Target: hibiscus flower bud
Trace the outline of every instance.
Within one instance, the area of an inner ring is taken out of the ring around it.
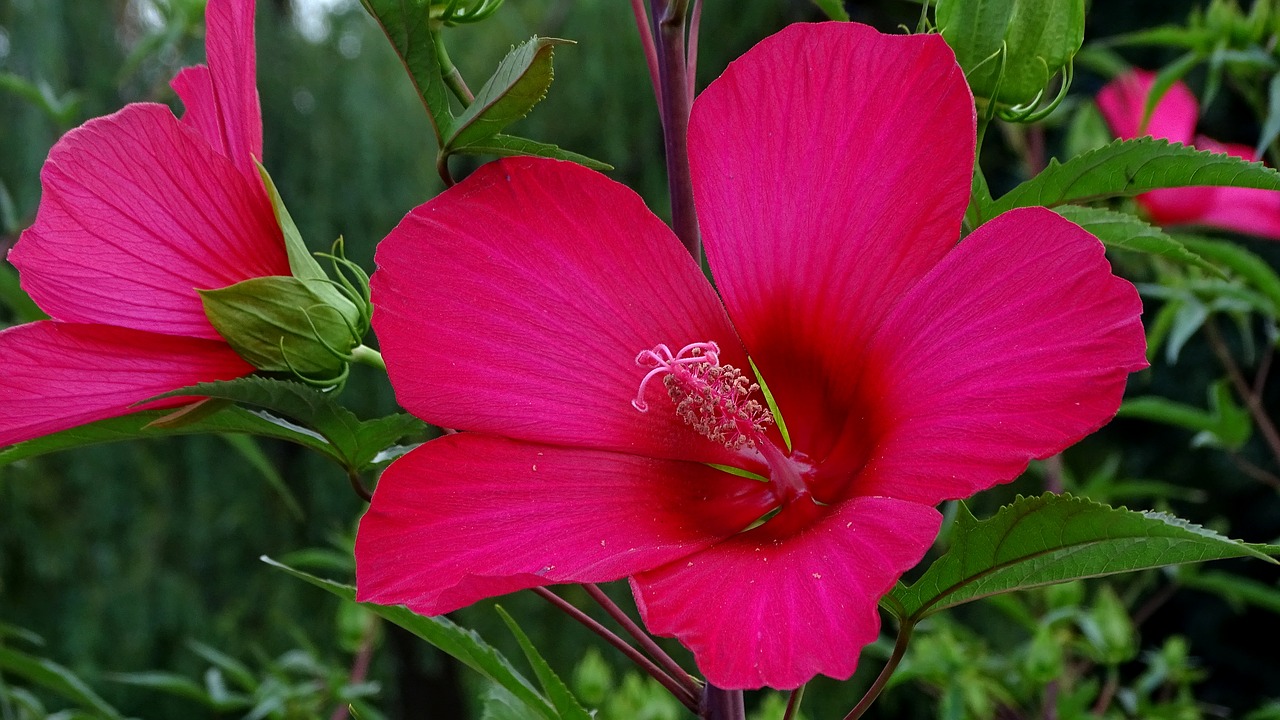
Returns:
[[[1083,0],[937,0],[935,19],[942,35],[955,52],[976,97],[994,101],[1007,106],[1035,106],[1045,94],[1053,76],[1062,71],[1069,75],[1071,61],[1083,43],[1085,9]]]
[[[504,0],[434,0],[430,3],[431,7],[430,13],[433,20],[451,26],[478,22],[491,16],[502,4]]]
[[[352,350],[358,346],[368,326],[368,314],[359,299],[326,280],[279,276],[270,276],[246,280],[224,288],[200,291],[206,313],[211,323],[241,357],[263,372],[291,372],[304,378],[321,380],[343,377]]]

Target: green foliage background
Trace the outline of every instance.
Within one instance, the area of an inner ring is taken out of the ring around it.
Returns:
[[[240,658],[271,657],[306,644],[338,666],[351,661],[338,642],[340,618],[331,599],[259,563],[258,555],[280,557],[305,548],[346,546],[363,506],[338,469],[289,445],[259,444],[283,484],[222,438],[199,437],[115,445],[33,460],[0,469],[0,621],[32,629],[48,641],[46,654],[95,682],[105,673],[166,669],[197,677],[208,665],[185,646],[193,638]],[[373,247],[408,210],[440,191],[427,118],[383,36],[355,2],[339,4],[321,32],[304,35],[298,10],[286,0],[258,0],[259,81],[266,135],[266,164],[307,240],[317,250],[344,234],[351,258],[372,269]],[[39,198],[38,171],[50,146],[65,129],[134,101],[176,102],[166,83],[179,67],[203,60],[199,0],[0,0],[0,76],[28,81],[33,88],[0,87],[0,252],[33,217]],[[556,80],[546,101],[516,127],[522,134],[614,164],[613,177],[638,190],[661,215],[665,212],[661,130],[630,13],[620,0],[511,0],[491,21],[447,33],[452,57],[475,88],[510,46],[534,34],[576,40],[556,53]],[[1123,421],[1070,456],[1090,468],[1121,444],[1130,449],[1121,472],[1127,476],[1170,478],[1210,498],[1197,504],[1171,500],[1187,517],[1206,522],[1229,512],[1239,517],[1230,534],[1264,540],[1278,531],[1276,492],[1245,482],[1223,458],[1189,454],[1182,436],[1133,421]],[[1203,594],[1173,603],[1155,622],[1155,635],[1186,633],[1217,670],[1206,696],[1237,709],[1257,705],[1265,677],[1280,677],[1280,661],[1245,638],[1257,622],[1276,627],[1274,614],[1241,614]],[[385,688],[379,704],[390,716],[450,717],[455,671],[424,647],[391,632],[373,670]],[[819,19],[808,1],[707,2],[699,85],[716,76],[732,58],[787,22]],[[581,630],[530,597],[504,599],[542,650],[567,676],[586,640]],[[1175,373],[1165,369],[1144,380],[1165,395],[1199,403],[1215,371],[1207,351],[1193,342]],[[94,682],[121,710],[144,717],[195,717],[193,706],[145,692]],[[343,399],[362,417],[390,412],[396,406],[383,380],[357,369]],[[1135,3],[1093,11],[1090,29],[1123,30],[1145,24],[1156,6],[1166,19],[1181,16],[1166,3]],[[838,717],[858,695],[849,687],[818,680],[805,703],[810,717]],[[887,1],[857,4],[854,17],[886,29],[914,21],[919,6]],[[463,614],[502,648],[518,652],[487,605]],[[1016,492],[1039,493],[1040,479],[1032,476],[983,500],[986,510]],[[882,716],[905,717],[929,705],[890,695]],[[881,657],[869,652],[853,688],[865,686]],[[994,150],[994,162],[1009,177],[1018,172],[1014,159]],[[0,302],[0,324],[29,319]],[[999,628],[1001,619],[977,610],[971,619]],[[0,264],[0,286],[12,281],[12,268]],[[159,23],[143,21],[143,5],[158,13]],[[302,517],[291,512],[286,496],[296,498]]]

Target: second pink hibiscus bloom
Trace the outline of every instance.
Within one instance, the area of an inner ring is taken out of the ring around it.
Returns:
[[[494,162],[410,214],[380,246],[373,284],[376,328],[400,403],[429,422],[466,431],[430,442],[395,462],[383,475],[356,541],[359,598],[438,615],[497,594],[545,584],[630,579],[647,628],[685,643],[709,681],[723,688],[796,687],[818,674],[847,678],[880,628],[876,602],[931,546],[942,519],[933,506],[1015,478],[1029,462],[1058,452],[1108,421],[1119,404],[1128,373],[1145,366],[1139,299],[1132,285],[1112,275],[1099,241],[1044,208],[1010,211],[957,242],[972,175],[975,129],[974,102],[949,47],[937,36],[888,37],[862,25],[794,25],[751,49],[695,100],[689,138],[697,210],[718,295],[669,229],[627,188],[577,164],[525,158]],[[752,360],[775,398],[787,431],[772,421],[762,390],[752,387]]]
[[[1224,143],[1195,133],[1199,112],[1198,101],[1187,86],[1180,81],[1173,84],[1156,105],[1145,127],[1142,123],[1146,103],[1156,78],[1155,72],[1135,70],[1112,80],[1097,96],[1098,107],[1112,131],[1124,140],[1149,135],[1213,152],[1229,154],[1250,161],[1259,160],[1253,148],[1244,145]],[[1230,187],[1187,187],[1156,190],[1138,196],[1137,200],[1156,224],[1168,226],[1195,225],[1217,228],[1280,240],[1280,191]]]

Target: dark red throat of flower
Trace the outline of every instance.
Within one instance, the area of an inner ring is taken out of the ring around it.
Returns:
[[[703,436],[732,450],[756,450],[770,470],[770,480],[782,501],[809,494],[798,464],[773,443],[767,434],[767,427],[775,421],[771,411],[752,396],[761,389],[734,366],[719,363],[719,346],[713,342],[690,343],[674,353],[664,343],[639,353],[635,363],[647,372],[632,403],[640,413],[650,410],[643,397],[649,382],[661,377],[678,416]]]

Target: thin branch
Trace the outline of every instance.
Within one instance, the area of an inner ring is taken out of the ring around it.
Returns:
[[[797,714],[803,698],[805,686],[802,685],[791,692],[782,720],[794,720]]]
[[[361,638],[361,643],[353,662],[349,676],[349,685],[358,685],[366,680],[373,654],[379,621],[374,617],[366,626]],[[346,720],[350,714],[350,704],[342,701],[330,716],[330,720]]]
[[[914,629],[914,624],[905,621],[900,625],[897,638],[891,655],[881,672],[858,704],[845,716],[844,720],[858,720],[874,702],[882,691],[903,657]]]
[[[596,585],[584,582],[581,586],[596,603],[640,644],[641,648],[652,658],[673,678],[682,682],[691,694],[696,694],[699,688],[690,675],[654,641],[652,637],[636,623]]]
[[[1113,666],[1108,668],[1107,679],[1097,701],[1091,711],[1092,715],[1100,717],[1104,714],[1109,707],[1119,687],[1119,675],[1116,668]]]
[[[675,698],[693,712],[698,712],[699,704],[697,699],[681,684],[667,674],[642,653],[589,616],[547,588],[543,587],[536,587],[531,590],[545,599],[554,606],[598,635],[616,648],[668,690]]]
[[[701,261],[701,243],[694,202],[687,147],[688,126],[691,107],[686,68],[685,35],[689,0],[651,0],[651,17],[658,56],[658,67],[665,155],[671,205],[672,229],[694,259]]]
[[[347,468],[348,479],[352,489],[359,497],[367,503],[371,502],[372,498],[372,493],[366,488],[358,471],[352,468]]]
[[[686,58],[686,71],[688,82],[687,92],[690,99],[696,97],[696,73],[698,56],[700,21],[702,12],[703,0],[693,0],[688,32]]]
[[[1275,348],[1274,344],[1268,343],[1265,351],[1259,362],[1259,366],[1254,381],[1252,390],[1255,395],[1261,396],[1269,375],[1275,353]]]
[[[1162,606],[1166,603],[1176,594],[1180,587],[1177,583],[1170,583],[1155,593],[1132,614],[1132,621],[1135,629],[1139,627],[1144,623]]]
[[[1205,323],[1206,335],[1215,354],[1226,370],[1231,383],[1244,402],[1277,463],[1280,463],[1280,434],[1263,406],[1260,394],[1256,393],[1244,377],[1216,323],[1210,320]]]
[[[1230,458],[1239,470],[1247,476],[1253,479],[1268,485],[1279,491],[1280,491],[1280,477],[1260,467],[1246,459],[1237,453],[1231,453]]]
[[[644,0],[631,0],[632,7],[652,85],[659,111],[662,112],[663,98],[659,73],[657,52],[648,14],[644,4]]]

